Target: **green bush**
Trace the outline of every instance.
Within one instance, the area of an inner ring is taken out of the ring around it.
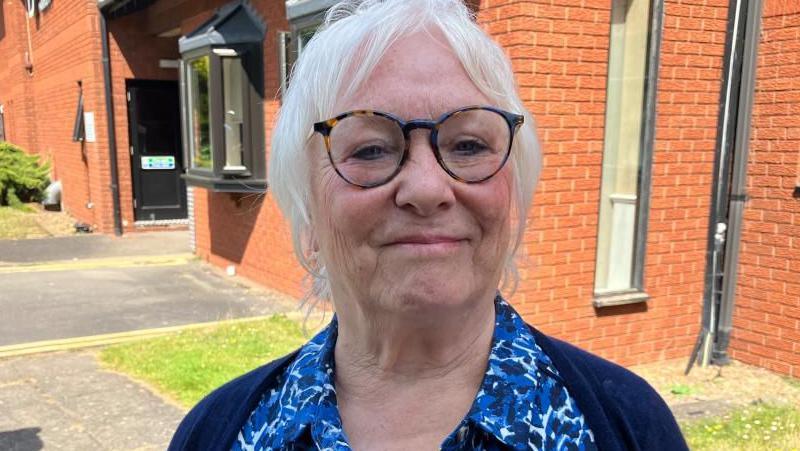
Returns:
[[[21,148],[10,143],[0,141],[0,205],[6,205],[14,207],[21,207],[26,202],[35,202],[41,199],[43,192],[49,182],[49,174],[50,168],[49,163],[41,164],[38,156],[25,153]]]

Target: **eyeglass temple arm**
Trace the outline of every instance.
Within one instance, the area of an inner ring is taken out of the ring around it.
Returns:
[[[329,123],[329,121],[322,121],[324,122],[319,122],[314,124],[313,127],[313,131],[316,132],[320,133],[325,136],[327,136],[330,132],[332,128],[332,124]]]

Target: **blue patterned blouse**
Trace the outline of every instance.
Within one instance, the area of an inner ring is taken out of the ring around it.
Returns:
[[[496,321],[488,367],[479,390],[468,414],[441,445],[441,450],[503,450],[508,449],[531,450],[596,450],[592,432],[549,358],[536,343],[530,329],[508,303],[498,296],[495,301]],[[306,344],[281,376],[273,389],[266,393],[245,424],[233,446],[232,450],[303,450],[307,449],[350,450],[337,406],[334,382],[333,353],[337,335],[337,323],[335,317],[331,324]]]

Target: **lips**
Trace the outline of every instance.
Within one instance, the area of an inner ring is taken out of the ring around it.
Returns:
[[[390,240],[389,245],[426,245],[449,244],[457,243],[466,240],[462,237],[443,235],[409,235]]]
[[[412,235],[405,235],[391,239],[385,246],[387,249],[411,254],[416,257],[446,257],[459,250],[467,241],[466,237],[451,235],[425,234],[414,234]]]

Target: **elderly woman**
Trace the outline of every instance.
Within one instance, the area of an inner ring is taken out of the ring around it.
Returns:
[[[348,1],[333,7],[298,61],[273,134],[269,187],[291,223],[296,252],[314,279],[314,296],[332,301],[336,314],[329,326],[296,352],[232,381],[207,397],[182,421],[170,449],[354,449],[358,450],[479,449],[685,449],[686,445],[666,405],[645,382],[624,369],[546,336],[526,324],[497,291],[504,281],[514,283],[514,254],[520,243],[541,160],[532,121],[516,93],[512,70],[501,49],[475,24],[468,9],[458,0]]]

